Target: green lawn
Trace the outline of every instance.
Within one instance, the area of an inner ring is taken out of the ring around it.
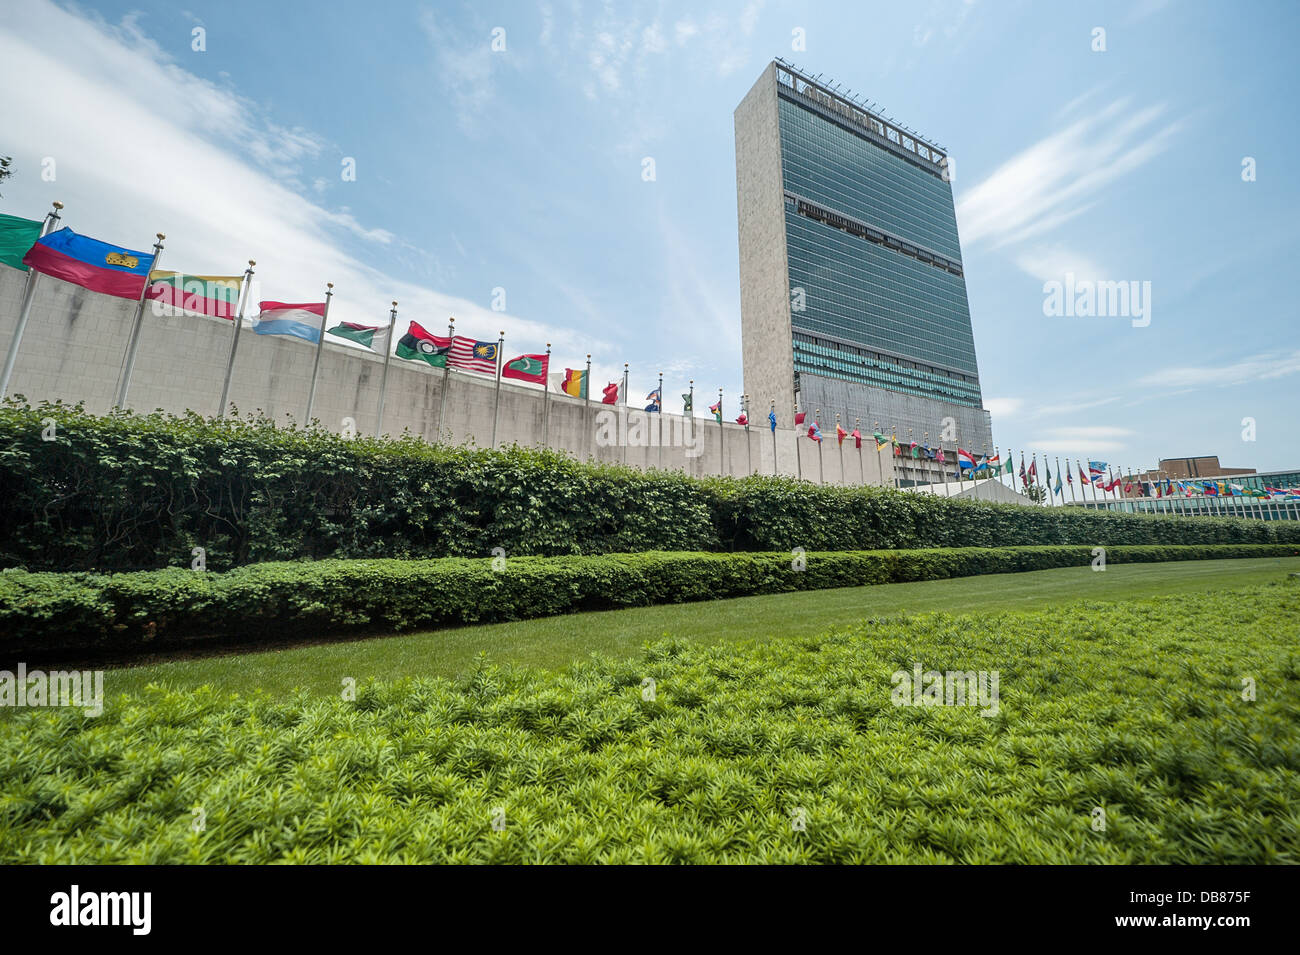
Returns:
[[[647,642],[667,636],[699,644],[782,640],[855,624],[865,616],[904,611],[988,612],[998,610],[1040,609],[1082,599],[1116,601],[1235,587],[1280,579],[1300,570],[1300,558],[1267,558],[1139,564],[1110,564],[1103,573],[1085,567],[752,597],[708,602],[606,611],[279,650],[185,660],[112,670],[105,677],[106,696],[139,691],[151,683],[181,688],[210,684],[219,690],[246,693],[258,688],[280,697],[299,687],[315,693],[336,694],[343,678],[391,680],[407,677],[455,677],[472,668],[481,652],[492,662],[557,670],[596,652],[617,658],[631,657]]]

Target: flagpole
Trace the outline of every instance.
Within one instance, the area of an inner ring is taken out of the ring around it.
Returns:
[[[720,432],[720,475],[726,476],[725,457],[725,432],[723,424],[723,410],[722,406],[723,398],[723,390],[720,386],[719,391],[718,413],[717,416]]]
[[[750,432],[749,413],[749,396],[747,393],[742,396],[742,413],[746,420],[745,427],[745,440],[747,452],[747,476],[754,474],[752,458],[752,444]]]
[[[837,428],[836,432],[839,451],[839,460],[841,472],[841,485],[846,487],[847,483],[845,478],[843,454],[843,440],[840,435],[841,425],[841,418],[840,413],[836,413],[836,420]]]
[[[332,283],[327,283],[326,300],[321,325],[321,333],[318,341],[311,383],[304,422],[304,427],[309,427],[312,420],[312,413],[317,386],[319,369],[323,350],[329,308],[332,297]]]
[[[584,410],[583,414],[584,420],[584,450],[588,461],[592,456],[590,449],[590,442],[592,427],[592,423],[590,415],[590,400],[591,382],[590,378],[591,356],[588,352],[586,359],[586,369],[583,380]]]
[[[797,466],[797,479],[802,481],[801,453],[801,445],[799,439],[798,425],[795,425],[795,435]],[[797,417],[798,411],[798,399],[796,394],[793,404],[793,412]]]
[[[390,324],[386,344],[385,357],[378,404],[376,429],[375,434],[377,438],[381,436],[382,432],[387,383],[393,349],[393,335],[394,337],[398,302],[393,300],[390,315]]]
[[[447,362],[449,350],[443,356],[444,361],[440,397],[437,430],[435,437],[435,443],[442,443],[442,433],[449,382],[449,366]],[[448,335],[449,345],[454,338],[454,317],[449,317]]]
[[[125,406],[131,378],[136,358],[143,321],[144,301],[149,285],[149,278],[147,273],[138,300],[135,314],[129,338],[123,373],[115,405],[119,409]],[[149,268],[151,272],[157,269],[163,247],[164,234],[156,233],[157,240],[154,246],[154,254]]]
[[[657,429],[658,435],[657,458],[657,464],[662,470],[662,458],[663,438],[662,431],[664,395],[663,394],[663,373],[661,369],[658,375],[658,397],[656,402],[657,408]]]
[[[13,333],[0,379],[0,400],[6,396],[23,334],[31,312],[35,292],[41,273],[37,270],[29,267],[24,295],[17,324]],[[45,215],[38,238],[42,238],[51,231],[60,218],[59,210],[63,209],[63,203],[57,200],[52,203],[52,211]]]
[[[546,347],[546,364],[543,376],[543,439],[542,446],[545,448],[549,447],[549,365],[549,361],[551,353],[551,343],[547,342]]]
[[[691,428],[691,441],[694,441],[693,380],[694,379],[688,379],[688,393],[687,400],[689,408],[689,420]],[[684,408],[684,418],[683,429],[687,423],[686,410]]]
[[[496,370],[494,397],[494,414],[492,434],[492,449],[495,450],[497,446],[499,417],[499,405],[501,386],[501,379],[504,337],[504,330],[500,330],[495,364]]]
[[[622,416],[623,434],[621,442],[622,446],[622,461],[625,466],[627,462],[627,444],[626,435],[627,433],[629,373],[629,365],[625,361],[625,366],[622,391],[622,402],[624,409]]]
[[[855,430],[858,435],[855,440],[859,454],[860,476],[860,486],[865,486],[865,473],[864,466],[861,443],[860,426],[860,418],[855,418]]]
[[[824,469],[822,448],[823,440],[816,440],[816,444],[818,448],[818,460],[819,484],[824,486]],[[814,423],[820,432],[820,408],[817,408],[814,418]]]
[[[873,443],[876,447],[878,462],[878,470],[881,481],[879,486],[883,487],[883,459],[881,458],[880,443],[875,436],[881,433],[878,420],[874,425],[873,434]]]
[[[777,458],[777,444],[776,429],[774,423],[770,428],[773,446],[774,468],[773,473],[776,477],[779,473]],[[775,400],[773,397],[770,401],[770,414],[775,416]]]
[[[230,351],[219,405],[218,418],[224,418],[228,404],[234,365],[238,343],[241,331],[248,299],[251,294],[251,282],[254,271],[255,261],[250,259],[245,273],[238,306],[238,314],[235,320]]]

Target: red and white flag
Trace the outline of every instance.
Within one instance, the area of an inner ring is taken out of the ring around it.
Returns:
[[[498,343],[477,341],[463,336],[455,336],[448,352],[447,363],[449,367],[495,375],[497,370],[498,350]]]

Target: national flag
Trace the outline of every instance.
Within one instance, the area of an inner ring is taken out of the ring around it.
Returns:
[[[1063,486],[1059,469],[1058,470],[1054,491],[1058,495],[1063,496]]]
[[[851,434],[855,441],[855,447],[859,450],[862,446],[862,438],[859,429],[855,427]]]
[[[0,214],[0,263],[26,272],[29,268],[23,261],[24,257],[40,237],[43,222],[39,220],[32,220],[4,214]]]
[[[940,447],[937,451],[936,458],[937,462],[941,464],[946,464],[944,448]]]
[[[1022,454],[1020,465],[1019,476],[1022,484],[1028,484],[1029,482],[1025,467],[1025,461]]]
[[[889,444],[889,440],[879,431],[874,431],[873,435],[876,442],[876,449],[879,453],[883,448]]]
[[[1094,481],[1105,473],[1108,467],[1107,462],[1089,460],[1089,470],[1090,478]]]
[[[646,405],[644,410],[648,412],[661,412],[661,390],[657,388],[651,392],[646,396],[646,400],[651,403]]]
[[[693,412],[693,401],[691,393],[685,393],[681,395],[683,402],[683,416],[690,416]]]
[[[1088,485],[1092,483],[1089,477],[1085,475],[1084,470],[1082,464],[1079,464],[1079,472],[1080,476],[1081,484]]]
[[[34,270],[103,294],[136,300],[141,296],[149,275],[154,258],[152,253],[137,252],[82,236],[65,227],[38,239],[24,256],[22,262]]]
[[[837,422],[836,428],[837,444],[842,447],[844,439],[848,436],[848,432]]]
[[[504,364],[502,370],[502,377],[544,385],[546,384],[549,361],[549,354],[524,354],[514,358]]]
[[[1000,453],[985,459],[989,466],[996,471],[1000,469],[1001,465]]]
[[[818,424],[815,420],[808,428],[808,437],[817,442],[824,440]]]
[[[1030,465],[1028,472],[1028,478],[1030,483],[1035,483],[1037,478],[1036,459],[1032,459]]]
[[[380,354],[385,354],[387,350],[388,332],[388,326],[368,326],[345,322],[326,330],[327,334],[346,339],[361,345],[368,349]]]
[[[794,424],[797,426],[801,425],[805,422],[806,418],[806,412],[796,412],[794,416]]]
[[[434,367],[446,367],[448,352],[453,340],[449,337],[434,336],[413,320],[409,325],[408,332],[399,339],[394,353],[398,358],[406,360],[422,360]]]
[[[604,387],[603,392],[602,403],[612,405],[618,403],[619,389],[619,384],[612,382]]]
[[[146,297],[183,310],[232,320],[237,317],[238,302],[243,276],[220,276],[196,275],[167,271],[152,271],[149,276],[149,285],[146,291]]]
[[[1067,485],[1068,483],[1072,489],[1073,481],[1072,476],[1072,472],[1068,465],[1068,458],[1067,460],[1067,465],[1065,474]]]
[[[909,447],[912,459],[919,459],[919,444],[913,440],[910,443]]]
[[[721,425],[722,421],[721,400],[716,403],[709,406],[710,413],[713,414],[717,422]]]
[[[771,410],[768,417],[771,431],[774,433],[777,427],[777,418],[774,410]]]
[[[579,398],[587,398],[588,392],[587,372],[584,370],[566,369],[564,375],[559,384],[559,390],[564,393]]]
[[[960,448],[957,449],[957,456],[959,468],[964,469],[975,469],[976,465],[975,459],[972,453]]]
[[[1123,487],[1125,494],[1131,493],[1133,486],[1131,480],[1125,480]]]
[[[260,313],[254,331],[260,335],[280,335],[299,338],[315,344],[320,341],[326,303],[291,304],[269,301],[259,302]]]
[[[746,414],[743,412],[735,419],[737,424],[743,425],[747,426],[749,422]]]
[[[496,341],[484,342],[457,335],[453,339],[447,354],[447,367],[488,374],[496,375],[499,345]]]

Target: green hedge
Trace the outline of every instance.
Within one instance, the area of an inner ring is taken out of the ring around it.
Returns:
[[[131,570],[189,566],[193,547],[205,548],[208,569],[218,570],[267,561],[336,558],[396,558],[483,557],[497,547],[514,556],[680,551],[852,550],[894,548],[1106,544],[1300,543],[1300,523],[1205,518],[1188,519],[999,504],[911,494],[888,488],[829,488],[787,478],[693,479],[682,474],[578,463],[560,453],[514,448],[498,452],[428,445],[418,438],[349,440],[325,431],[278,426],[260,416],[225,420],[125,413],[93,417],[77,407],[9,401],[0,411],[0,566],[40,570]]]
[[[176,569],[106,575],[0,572],[0,651],[15,659],[36,659],[70,651],[133,651],[197,640],[244,644],[290,637],[402,630],[531,618],[574,612],[763,594],[1089,565],[1095,557],[1086,545],[1029,548],[981,548],[811,553],[804,555],[805,567],[796,571],[791,553],[724,554],[668,552],[580,557],[508,559],[498,572],[490,559],[333,561],[261,564],[218,574]],[[1109,563],[1300,555],[1295,545],[1203,545],[1194,547],[1126,546],[1106,548]]]

